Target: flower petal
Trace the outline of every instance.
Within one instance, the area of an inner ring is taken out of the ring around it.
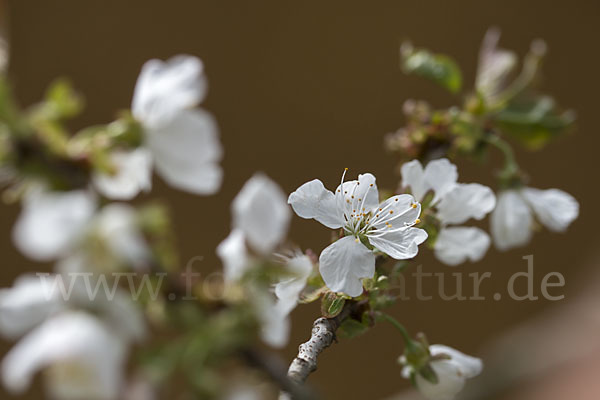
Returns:
[[[50,291],[41,278],[33,275],[23,275],[16,279],[14,285],[10,288],[6,288],[0,289],[0,333],[7,338],[15,338],[22,335],[34,327],[42,322],[51,315],[64,307],[64,303],[59,295],[59,291]]]
[[[437,206],[438,211],[436,216],[445,224],[460,224],[471,218],[479,220],[485,217],[485,215],[493,210],[496,204],[496,199],[492,190],[488,187],[475,183],[469,184],[456,184],[441,200]]]
[[[51,367],[47,376],[50,390],[54,398],[63,398],[67,399],[84,398],[117,399],[121,387],[124,371],[126,351],[125,345],[115,333],[93,316],[80,312],[68,312],[50,319],[22,339],[6,356],[2,363],[2,377],[6,387],[16,393],[24,391],[30,384],[34,374],[40,369]],[[67,375],[75,373],[75,377]]]
[[[546,228],[556,232],[562,232],[579,216],[579,204],[575,198],[562,190],[556,189],[541,190],[532,188],[524,188],[521,192],[524,197],[532,208],[538,219]]]
[[[417,201],[422,201],[427,191],[430,189],[425,179],[423,167],[418,160],[413,160],[403,164],[401,168],[402,186],[405,188],[410,187],[412,195],[414,196]]]
[[[335,292],[342,292],[353,297],[359,296],[363,291],[361,278],[372,278],[375,271],[375,255],[365,246],[352,236],[347,236],[338,240],[323,250],[319,258],[320,272],[328,288]]]
[[[455,349],[445,345],[437,344],[430,345],[429,350],[432,356],[435,356],[444,354],[450,356],[450,361],[456,365],[460,370],[463,376],[467,378],[472,378],[480,374],[483,368],[483,364],[481,359],[467,355]]]
[[[132,103],[132,114],[148,128],[157,128],[167,123],[177,114],[181,111],[195,106],[201,102],[207,92],[207,85],[201,60],[195,57],[186,55],[178,55],[164,62],[160,60],[153,59],[145,63],[138,78],[134,92]]]
[[[434,372],[435,372],[439,382],[435,384],[427,380],[419,374],[416,374],[415,379],[416,386],[421,394],[428,400],[454,400],[456,396],[464,387],[466,382],[466,378],[462,376],[460,372],[453,363],[447,360],[440,360],[429,363]]]
[[[428,190],[430,189],[434,191],[435,197],[434,195],[433,203],[437,202],[444,197],[447,193],[453,189],[456,184],[458,177],[457,167],[447,159],[443,158],[441,159],[433,160],[428,163],[424,171],[424,180]]]
[[[517,56],[511,51],[500,49],[497,46],[500,36],[500,31],[495,28],[490,28],[485,35],[480,52],[475,85],[478,92],[486,99],[493,99],[503,88],[506,79],[516,65],[517,61]]]
[[[100,239],[104,241],[108,248],[114,255],[127,262],[133,267],[141,265],[149,260],[151,252],[142,234],[138,228],[137,221],[137,213],[135,208],[125,203],[112,203],[104,206],[95,220],[96,229]]]
[[[217,248],[216,251],[224,266],[224,279],[226,283],[232,283],[237,281],[243,277],[249,266],[249,261],[245,243],[245,238],[243,232],[239,229],[234,229],[227,238],[220,243]]]
[[[492,214],[490,219],[492,236],[495,246],[500,250],[505,250],[527,244],[531,238],[533,221],[531,211],[529,207],[520,194],[514,190],[510,190],[499,193],[498,197],[498,203]]]
[[[451,227],[441,229],[437,237],[434,247],[436,258],[446,264],[452,266],[458,265],[468,260],[476,262],[483,258],[489,247],[491,241],[487,233],[480,229],[475,227]]]
[[[220,187],[222,179],[222,171],[218,163],[222,156],[222,147],[218,138],[218,129],[213,117],[209,113],[199,110],[187,110],[179,113],[166,125],[161,128],[147,131],[146,143],[154,158],[156,170],[167,183],[174,187],[196,194],[206,195],[215,193]]]
[[[285,267],[293,276],[284,280],[283,280],[275,285],[275,293],[278,299],[289,299],[294,302],[297,302],[300,294],[306,285],[307,280],[313,269],[313,264],[309,257],[303,254],[300,254],[290,259],[286,262]]]
[[[414,225],[416,220],[419,216],[421,211],[421,205],[415,201],[412,195],[404,194],[390,197],[379,206],[374,212],[370,225],[377,230],[370,233],[377,235],[377,233],[392,229],[404,227],[410,225]]]
[[[418,246],[426,240],[428,236],[427,232],[423,229],[411,227],[406,227],[404,228],[392,229],[376,236],[367,235],[371,244],[372,245],[382,252],[395,259],[400,260],[409,259],[415,257],[418,252]]]
[[[345,211],[347,216],[351,215],[353,209],[363,209],[367,212],[377,207],[379,203],[379,198],[378,189],[376,183],[376,179],[371,173],[367,173],[358,175],[358,180],[348,181],[338,186],[335,193],[338,203],[338,207]]]
[[[288,229],[291,216],[286,200],[285,195],[279,186],[265,175],[260,173],[255,175],[247,181],[232,203],[233,224],[235,228],[240,229],[253,249],[264,254],[271,251],[284,240]]]
[[[37,191],[28,195],[24,202],[22,212],[13,229],[13,240],[18,249],[27,256],[38,261],[50,261],[65,252],[80,233],[93,214],[96,205],[94,197],[89,192],[83,191],[59,192],[47,192]]]
[[[439,345],[433,345],[428,348],[432,356],[443,355],[450,356],[450,360],[446,359],[432,361],[430,365],[436,374],[438,379],[438,383],[434,384],[428,381],[418,374],[415,377],[417,386],[419,390],[427,399],[434,400],[453,400],[458,393],[462,390],[468,378],[472,378],[480,373],[482,369],[482,364],[481,360],[464,354],[447,346]]]
[[[342,227],[344,220],[341,211],[338,207],[334,194],[325,188],[322,182],[318,178],[301,185],[297,190],[289,195],[288,202],[292,207],[296,214],[302,218],[309,219],[313,218],[329,228],[336,229]]]
[[[92,179],[95,186],[99,192],[108,198],[120,200],[129,200],[133,198],[141,191],[150,191],[152,183],[151,179],[152,173],[152,160],[150,152],[144,148],[139,148],[130,152],[120,151],[115,151],[111,156],[111,160],[113,164],[117,169],[115,175],[101,174],[97,174],[93,175]]]

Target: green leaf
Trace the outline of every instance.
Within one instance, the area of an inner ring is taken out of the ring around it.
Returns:
[[[405,73],[409,74],[413,73],[431,80],[453,93],[457,93],[462,88],[462,74],[456,62],[446,55],[440,54],[436,54],[424,49],[415,49],[410,43],[406,42],[401,46],[401,54],[402,68]]]
[[[83,100],[73,89],[69,81],[63,79],[59,79],[51,84],[46,93],[46,101],[43,106],[47,118],[54,120],[66,119],[75,117],[83,110]]]
[[[522,99],[512,102],[503,110],[496,115],[494,121],[501,131],[512,136],[529,149],[536,150],[545,145],[550,140],[566,132],[573,124],[575,120],[575,116],[573,112],[569,111],[563,112],[558,111],[554,102],[550,97],[544,96],[534,98]]]
[[[368,324],[365,322],[361,322],[351,318],[348,318],[341,324],[337,331],[337,336],[342,339],[348,339],[356,337],[361,335],[367,332],[369,328]]]
[[[346,300],[344,297],[340,296],[333,292],[328,292],[323,296],[321,306],[321,313],[323,317],[328,318],[332,318],[338,315],[342,310]]]

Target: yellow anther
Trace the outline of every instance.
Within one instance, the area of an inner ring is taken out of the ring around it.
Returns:
[[[418,224],[422,221],[420,219],[416,219],[415,222],[415,224]]]
[[[359,243],[359,238],[357,238],[355,239],[356,243]]]
[[[349,170],[347,169],[349,168],[345,168],[345,171]]]
[[[390,214],[393,214],[393,210],[390,210]]]
[[[410,206],[413,208],[417,208],[417,204],[415,203],[414,203]]]
[[[350,201],[351,200],[346,199],[348,200],[346,200],[349,205]]]

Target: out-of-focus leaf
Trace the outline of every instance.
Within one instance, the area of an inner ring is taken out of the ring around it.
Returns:
[[[509,134],[514,137],[524,145],[533,150],[538,149],[545,145],[549,140],[564,133],[571,127],[575,120],[575,114],[571,111],[559,112],[556,108],[554,101],[550,98],[545,96],[531,99],[515,101],[511,103],[503,110],[498,113],[495,117],[495,122],[502,132]]]
[[[339,338],[346,339],[353,338],[363,334],[368,331],[369,327],[366,321],[361,322],[356,320],[357,319],[348,318],[341,324],[336,333]]]
[[[71,85],[67,80],[59,79],[50,85],[46,93],[46,100],[43,106],[44,111],[48,119],[56,120],[72,118],[79,114],[83,108],[83,99],[73,89]]]
[[[446,55],[440,54],[436,54],[424,49],[415,49],[410,43],[406,42],[401,47],[401,55],[402,67],[405,73],[413,73],[431,80],[453,93],[457,93],[462,88],[462,74],[456,62]]]

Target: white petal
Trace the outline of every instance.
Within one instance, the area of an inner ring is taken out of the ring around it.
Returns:
[[[309,257],[303,254],[300,254],[288,260],[285,265],[286,270],[293,276],[280,282],[275,285],[275,293],[278,299],[289,299],[295,302],[297,301],[301,292],[306,285],[306,282],[313,269],[313,264]]]
[[[125,200],[129,200],[133,198],[141,191],[148,191],[151,189],[152,161],[150,152],[144,148],[139,148],[132,151],[115,151],[111,156],[111,160],[116,169],[115,175],[101,174],[95,174],[92,178],[94,185],[100,193],[110,199]]]
[[[258,317],[261,323],[261,330],[260,334],[263,341],[269,345],[276,348],[280,348],[285,346],[289,338],[290,322],[288,315],[290,310],[287,303],[279,301],[275,301],[268,292],[263,291],[259,293],[254,293],[251,297],[254,304],[258,312]]]
[[[485,215],[493,210],[496,204],[496,199],[492,190],[488,187],[475,183],[469,184],[457,184],[443,197],[437,206],[438,211],[436,216],[445,224],[460,224],[471,218],[479,220],[485,217]]]
[[[60,297],[58,291],[53,292],[48,289],[40,277],[32,275],[24,275],[16,279],[13,287],[0,289],[0,333],[4,336],[10,338],[14,338],[22,335],[43,321],[51,315],[64,307],[64,303]]]
[[[460,370],[462,375],[467,378],[472,378],[480,374],[483,368],[483,364],[481,359],[467,355],[459,351],[448,346],[438,344],[434,344],[429,347],[430,352],[432,356],[443,354],[449,355],[451,357],[450,361]]]
[[[481,260],[487,251],[491,242],[487,233],[480,229],[475,227],[451,227],[441,229],[436,240],[434,247],[436,258],[446,264],[452,266],[458,265],[468,260],[475,262]]]
[[[342,213],[336,202],[336,198],[332,192],[326,189],[320,180],[316,179],[306,183],[301,186],[289,196],[288,201],[298,216],[307,219],[313,218],[329,228],[334,229],[342,227],[344,221]]]
[[[533,220],[530,208],[519,193],[513,190],[509,190],[498,194],[498,203],[492,214],[490,219],[492,236],[495,246],[500,250],[505,250],[527,244],[531,237]]]
[[[418,160],[413,160],[403,164],[401,168],[402,186],[411,188],[411,192],[417,201],[422,201],[426,193],[429,189],[428,185],[425,179],[423,167]]]
[[[199,110],[187,110],[179,113],[172,118],[170,122],[159,129],[147,130],[146,143],[153,155],[156,169],[162,178],[172,186],[192,193],[204,195],[215,193],[220,187],[222,179],[222,171],[218,163],[222,156],[222,147],[219,141],[217,125],[213,118],[209,113]]]
[[[172,58],[165,62],[154,59],[145,63],[137,80],[132,103],[132,114],[147,127],[157,128],[167,123],[182,110],[196,106],[205,96],[207,89],[207,84],[203,72],[203,64],[197,57],[181,55]]]
[[[319,260],[321,274],[328,288],[335,292],[341,292],[353,297],[359,296],[363,291],[361,278],[372,278],[375,271],[375,255],[365,246],[352,236],[346,236],[332,244],[322,251]]]
[[[419,374],[416,374],[415,379],[416,385],[418,389],[424,397],[430,400],[453,400],[458,393],[462,390],[466,381],[466,377],[462,376],[460,371],[452,362],[445,360],[440,360],[429,363],[439,379],[437,384],[429,382]]]
[[[557,232],[562,232],[579,216],[579,204],[575,198],[562,190],[556,189],[541,190],[532,188],[524,188],[521,192],[534,211],[539,221],[550,230]]]
[[[385,232],[376,236],[367,235],[371,244],[380,251],[395,259],[400,260],[412,258],[416,256],[418,252],[418,246],[426,240],[428,236],[426,231],[422,229],[410,227],[396,229],[392,228],[387,232]]]
[[[419,216],[421,211],[421,205],[415,201],[412,195],[404,194],[391,197],[379,205],[379,207],[375,210],[370,225],[377,230],[370,233],[376,235],[380,232],[384,232],[388,230],[404,227],[408,225],[414,225],[416,220]]]
[[[350,215],[353,209],[363,209],[367,212],[377,207],[379,203],[379,198],[378,189],[376,183],[376,179],[371,173],[367,173],[358,175],[358,180],[344,182],[343,185],[338,186],[335,193],[338,207],[346,211],[346,215]]]
[[[79,312],[69,312],[52,318],[26,336],[7,354],[2,364],[2,376],[5,386],[13,392],[22,392],[29,386],[34,375],[37,371],[51,366],[47,377],[50,390],[54,397],[69,399],[81,398],[115,400],[121,388],[126,352],[124,344],[114,333],[93,316]]]
[[[227,238],[220,243],[217,248],[216,251],[224,266],[224,279],[226,283],[231,283],[236,282],[243,277],[249,266],[249,261],[245,243],[245,238],[243,232],[239,229],[234,229]]]
[[[291,216],[284,193],[278,185],[266,176],[262,174],[256,174],[247,181],[232,203],[233,224],[235,228],[242,230],[252,248],[262,253],[267,253],[271,251],[285,239]]]
[[[427,188],[433,190],[435,194],[433,201],[434,204],[441,199],[450,191],[455,187],[458,176],[457,167],[447,159],[443,158],[442,159],[434,160],[428,163],[424,171],[424,178]]]
[[[479,61],[476,78],[476,88],[485,98],[489,98],[498,94],[503,88],[506,78],[514,68],[517,62],[517,56],[512,52],[496,47],[500,37],[500,30],[492,28],[486,32],[479,56]]]
[[[134,267],[148,261],[151,252],[144,238],[137,225],[137,214],[135,208],[127,204],[121,203],[113,203],[103,207],[97,218],[96,223],[96,228],[99,235],[104,241],[112,253],[117,256],[128,262]]]
[[[95,207],[94,197],[86,191],[72,191],[70,192],[40,192],[32,193],[25,199],[22,212],[14,227],[13,238],[15,245],[27,256],[38,261],[49,261],[65,252],[77,238],[93,214]]]

